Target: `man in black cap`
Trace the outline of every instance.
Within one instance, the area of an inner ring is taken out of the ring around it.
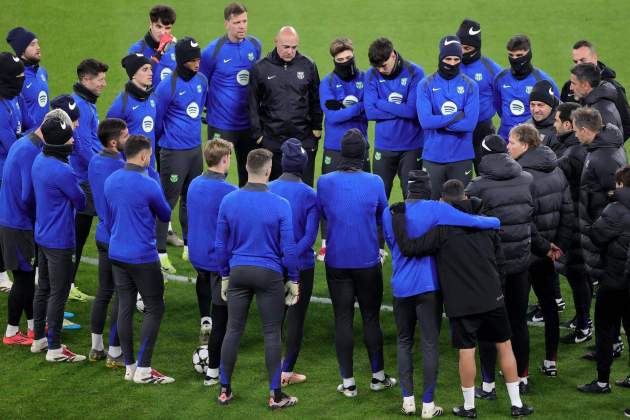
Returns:
[[[79,362],[85,360],[85,356],[75,354],[60,342],[64,308],[72,284],[73,264],[72,260],[75,250],[76,243],[74,213],[85,208],[85,196],[68,162],[68,158],[73,149],[72,124],[65,111],[60,118],[48,120],[41,127],[44,140],[43,151],[34,161],[32,171],[32,180],[36,205],[35,222],[35,241],[38,247],[39,281],[34,300],[35,337],[31,348],[31,352],[40,352],[47,348],[46,360],[50,362]],[[48,332],[45,336],[46,322],[48,326]]]
[[[188,261],[187,234],[188,230],[187,215],[187,193],[190,182],[202,173],[203,167],[201,147],[201,115],[206,99],[208,85],[206,77],[198,72],[200,64],[201,50],[196,40],[190,37],[185,37],[178,41],[175,48],[177,60],[177,66],[174,72],[166,76],[155,92],[157,102],[155,135],[160,147],[160,180],[168,203],[173,209],[180,198],[179,215],[184,243],[183,259]],[[157,244],[162,270],[173,275],[176,271],[166,252],[166,243],[169,223],[159,222],[157,228]]]
[[[535,126],[539,133],[543,144],[549,147],[555,142],[556,132],[554,126],[555,117],[558,106],[560,102],[554,93],[552,84],[546,80],[540,80],[534,86],[529,97],[529,105],[532,118],[529,122]]]
[[[468,19],[464,19],[461,24],[456,34],[461,41],[463,54],[460,68],[463,73],[476,82],[479,88],[479,117],[478,122],[473,133],[473,145],[475,156],[473,163],[476,172],[478,173],[478,167],[481,157],[480,143],[487,135],[495,133],[495,128],[492,122],[492,118],[496,113],[493,81],[496,75],[501,72],[501,67],[495,62],[481,53],[481,28],[479,23],[473,20]]]
[[[280,29],[275,38],[275,47],[268,55],[257,62],[252,68],[250,78],[249,111],[252,133],[258,144],[273,152],[273,162],[270,180],[278,178],[282,173],[281,163],[282,155],[280,149],[283,142],[292,137],[300,138],[309,158],[308,164],[304,171],[303,181],[312,187],[314,180],[314,167],[318,144],[321,135],[323,115],[319,101],[319,87],[320,81],[316,65],[311,59],[298,52],[299,37],[294,27],[286,26]]]
[[[47,72],[44,68],[40,66],[41,52],[39,41],[34,33],[22,27],[17,27],[8,32],[6,39],[15,52],[16,56],[20,58],[25,66],[25,80],[23,89],[21,95],[27,105],[27,109],[33,120],[33,127],[39,127],[49,109],[48,76]],[[25,127],[28,129],[32,127]]]

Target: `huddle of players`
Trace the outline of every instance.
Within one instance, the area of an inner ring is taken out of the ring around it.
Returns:
[[[3,52],[2,94],[12,135],[1,139],[8,153],[5,164],[0,229],[3,263],[14,275],[5,343],[30,344],[32,352],[47,350],[47,361],[84,361],[60,343],[60,329],[74,265],[76,209],[98,214],[99,290],[93,307],[91,360],[107,359],[108,366],[126,365],[125,379],[143,383],[168,383],[175,380],[151,368],[151,355],[164,309],[161,270],[174,272],[165,252],[170,211],[179,198],[185,255],[199,272],[197,285],[203,341],[209,340],[210,363],[205,383],[222,385],[218,401],[228,403],[232,397],[230,379],[249,304],[256,293],[264,327],[272,409],[296,404],[280,387],[307,379],[293,370],[301,344],[305,314],[312,289],[314,262],[312,250],[321,216],[328,242],[323,253],[335,317],[335,339],[342,380],[337,390],[350,398],[357,395],[352,369],[352,322],[355,298],[359,303],[373,375],[371,389],[387,389],[397,382],[384,373],[379,315],[382,293],[380,224],[394,258],[392,281],[399,338],[399,370],[406,414],[415,412],[410,351],[416,319],[422,323],[425,360],[424,418],[443,413],[433,402],[437,371],[437,339],[439,333],[442,293],[453,328],[454,343],[460,350],[460,365],[474,368],[474,345],[480,338],[483,386],[475,392],[473,374],[461,378],[465,404],[453,412],[465,416],[475,415],[473,395],[493,400],[495,353],[484,341],[496,341],[515,416],[532,413],[518,395],[528,391],[528,346],[526,314],[530,280],[545,319],[546,355],[541,372],[557,376],[558,320],[554,284],[558,278],[554,262],[561,263],[573,288],[577,311],[572,342],[586,341],[592,335],[588,317],[593,281],[601,281],[596,307],[598,380],[579,389],[588,392],[609,392],[608,377],[613,348],[627,297],[620,293],[627,247],[622,227],[605,222],[609,192],[618,184],[615,195],[623,205],[626,171],[614,172],[627,163],[622,143],[630,128],[627,102],[613,72],[597,60],[593,46],[584,41],[575,45],[571,82],[562,90],[590,108],[557,101],[558,91],[550,77],[532,65],[529,38],[515,35],[508,43],[510,69],[503,70],[481,53],[480,25],[466,19],[455,36],[441,39],[437,73],[425,77],[422,68],[404,59],[384,37],[373,42],[368,53],[372,67],[366,74],[356,68],[352,43],[347,37],[334,40],[330,49],[336,69],[320,82],[314,62],[297,52],[299,37],[291,26],[280,29],[272,52],[260,61],[261,42],[247,35],[247,10],[238,3],[225,7],[226,35],[215,40],[202,53],[195,39],[186,37],[175,43],[170,33],[176,14],[167,5],[152,8],[149,32],[121,62],[131,78],[100,125],[94,104],[105,85],[107,65],[91,59],[80,63],[73,96],[63,95],[50,102],[65,111],[47,113],[47,91],[34,99],[22,87],[44,79],[37,60],[29,60],[25,51],[38,41],[32,33],[17,27],[8,38],[18,57]],[[450,254],[446,263],[438,256],[450,236],[449,229],[433,230],[433,244],[406,248],[405,221],[410,236],[418,236],[441,224],[497,229],[497,220],[465,215],[481,211],[502,221],[501,246],[493,233],[474,233],[488,239],[508,263],[499,265],[493,253],[483,254],[497,271],[496,282],[506,303],[466,309],[449,307],[448,266],[457,260]],[[417,206],[419,216],[407,217],[384,212],[396,173],[411,208]],[[133,307],[138,291],[146,305],[137,363],[131,333]],[[311,188],[323,114],[325,118],[324,160],[316,194]],[[113,305],[109,352],[104,352],[102,335],[108,305],[115,289],[120,303]],[[203,174],[200,151],[201,111],[206,106],[209,142],[203,153],[209,170]],[[236,151],[241,191],[224,182],[233,147]],[[280,359],[285,269],[287,273],[287,333],[285,360]],[[461,188],[471,180],[473,159],[479,176],[467,188],[467,195],[483,198],[483,205],[462,202]],[[40,282],[31,308],[34,243],[38,246]],[[366,139],[368,119],[376,122],[372,176]],[[612,244],[622,264],[600,263],[600,246]],[[30,338],[17,331],[22,310],[27,314]],[[510,141],[491,135],[494,112],[501,117],[500,135]],[[424,255],[436,253],[440,279],[435,278],[435,259]],[[433,200],[441,197],[463,213]],[[575,237],[578,215],[582,238]],[[30,133],[14,142],[19,132]]]

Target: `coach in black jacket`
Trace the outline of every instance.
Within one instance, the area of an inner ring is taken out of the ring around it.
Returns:
[[[613,194],[615,202],[606,206],[601,215],[589,229],[588,234],[594,244],[601,249],[603,268],[595,305],[596,344],[597,362],[597,379],[589,384],[578,387],[580,391],[593,393],[610,392],[609,381],[610,369],[613,358],[613,344],[617,338],[619,321],[623,321],[626,332],[630,331],[630,296],[628,292],[629,283],[625,271],[630,241],[630,167],[626,166],[616,171],[615,177],[616,189]]]
[[[529,97],[529,105],[532,118],[527,121],[535,126],[539,133],[543,144],[550,147],[555,142],[556,132],[554,125],[556,112],[560,102],[553,92],[553,85],[547,80],[544,79],[537,82],[533,87]]]
[[[542,145],[539,133],[532,124],[520,124],[510,131],[508,147],[511,156],[520,164],[522,168],[533,176],[531,188],[534,205],[534,221],[542,242],[541,248],[546,249],[554,243],[559,245],[560,249],[567,250],[570,245],[574,225],[573,208],[569,186],[562,170],[557,167],[555,155],[551,149]],[[546,356],[540,371],[549,376],[557,376],[556,362],[559,339],[559,320],[554,288],[557,277],[552,259],[545,257],[533,257],[529,269],[530,281],[539,301],[545,321],[545,342]]]
[[[601,74],[595,65],[589,64],[577,64],[571,71],[571,85],[575,97],[582,106],[588,106],[597,109],[600,113],[604,124],[612,123],[621,130],[623,129],[621,118],[615,102],[618,96],[616,89],[611,83],[605,81],[601,81]]]
[[[481,143],[482,158],[479,167],[480,176],[472,180],[466,188],[466,194],[470,197],[479,197],[483,202],[483,211],[485,215],[497,217],[501,222],[501,244],[505,260],[505,303],[513,335],[512,344],[518,367],[519,377],[526,377],[529,357],[529,337],[526,319],[529,291],[528,269],[531,253],[531,244],[534,207],[530,188],[533,178],[529,173],[523,171],[519,164],[508,155],[505,141],[497,135],[489,135]],[[480,343],[480,354],[485,394],[494,393],[493,385],[495,376],[496,352],[493,345]]]
[[[258,143],[274,153],[270,180],[276,179],[282,174],[280,146],[289,138],[300,139],[307,152],[309,160],[303,174],[303,181],[312,187],[314,178],[314,163],[321,132],[323,115],[319,101],[319,86],[320,80],[315,62],[297,51],[299,37],[294,28],[288,26],[282,28],[275,37],[275,49],[255,64],[251,72],[249,91],[249,111],[253,137],[257,139]]]

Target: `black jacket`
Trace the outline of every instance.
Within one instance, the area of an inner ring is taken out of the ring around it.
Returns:
[[[286,139],[293,137],[302,141],[304,148],[309,149],[317,148],[317,139],[313,136],[312,131],[322,129],[323,114],[319,102],[319,86],[320,80],[315,62],[298,52],[293,60],[287,63],[280,58],[275,49],[270,54],[261,59],[253,66],[250,77],[249,96],[249,110],[252,134],[254,140],[263,135],[263,144],[265,148],[274,151],[279,151],[282,144]]]
[[[438,226],[419,238],[411,239],[407,236],[405,213],[393,213],[392,222],[396,241],[402,254],[409,257],[435,254],[438,269],[440,286],[442,291],[447,316],[451,318],[483,313],[496,309],[504,304],[501,269],[504,264],[498,231],[492,230],[482,230],[450,226]],[[481,200],[474,198],[452,204],[456,208],[466,213],[479,214],[482,207]]]
[[[625,89],[616,79],[616,72],[612,69],[608,67],[602,62],[598,61],[598,67],[600,70],[602,80],[609,82],[614,86],[617,92],[617,96],[615,100],[615,104],[620,115],[623,128],[623,137],[626,141],[630,136],[630,106],[627,99]],[[561,97],[562,102],[577,102],[570,88],[570,81],[567,81],[562,88]]]
[[[599,85],[592,90],[588,95],[580,100],[580,104],[584,106],[588,106],[598,110],[600,112],[604,126],[609,123],[613,124],[621,130],[623,129],[621,118],[615,102],[618,95],[614,87],[610,82],[602,81]]]
[[[540,247],[549,249],[549,242],[553,242],[564,251],[568,250],[571,243],[572,233],[575,226],[574,212],[569,185],[562,170],[557,167],[556,156],[552,150],[544,145],[535,148],[531,148],[519,157],[517,161],[523,169],[532,175],[534,181],[530,184],[534,206],[534,222],[539,233],[543,240],[548,242]]]
[[[608,123],[602,130],[591,144],[587,146],[587,153],[581,178],[579,209],[579,218],[583,255],[587,270],[594,280],[598,280],[602,275],[600,256],[600,250],[592,241],[589,234],[590,227],[601,214],[603,210],[609,202],[609,193],[615,189],[615,171],[627,163],[627,157],[623,145],[622,134],[616,126]]]
[[[628,280],[624,274],[630,241],[630,188],[621,188],[615,190],[613,195],[616,202],[609,204],[603,211],[601,215],[589,230],[589,235],[595,245],[599,248],[602,259],[603,272],[599,284],[600,289],[615,290],[622,290],[627,293],[628,285]]]
[[[480,176],[473,179],[466,188],[466,192],[469,197],[479,197],[483,202],[483,211],[485,215],[498,217],[501,222],[501,229],[500,236],[506,264],[506,274],[514,274],[528,270],[531,248],[532,226],[534,210],[533,201],[530,188],[533,178],[529,173],[523,171],[520,165],[505,153],[487,155],[482,157],[479,167]]]

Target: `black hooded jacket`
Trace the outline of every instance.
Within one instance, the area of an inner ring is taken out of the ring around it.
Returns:
[[[504,305],[504,297],[502,291],[502,269],[504,265],[502,249],[498,232],[494,230],[482,230],[450,226],[438,226],[419,238],[410,239],[407,234],[405,213],[393,213],[392,222],[397,244],[402,254],[409,257],[435,254],[438,269],[440,285],[444,299],[446,314],[449,318],[472,315],[487,312]],[[482,208],[481,200],[475,198],[454,203],[453,207],[470,214],[479,214]]]
[[[617,98],[618,94],[614,87],[610,82],[602,81],[599,85],[592,90],[589,94],[580,100],[580,104],[584,106],[588,106],[598,110],[600,112],[604,126],[609,123],[613,124],[621,130],[623,129],[621,118],[615,102]]]
[[[597,136],[593,142],[587,146],[587,153],[581,178],[579,209],[579,218],[583,255],[587,270],[594,280],[598,280],[603,274],[601,265],[600,250],[593,242],[590,236],[590,228],[599,217],[604,209],[610,201],[609,193],[615,189],[615,171],[627,163],[627,157],[623,145],[622,135],[619,129],[611,124],[607,124]]]
[[[534,222],[539,233],[546,242],[552,242],[559,246],[564,251],[568,250],[571,243],[572,233],[575,226],[574,212],[569,185],[562,170],[557,167],[556,156],[552,150],[544,145],[527,150],[517,161],[523,169],[532,175],[534,181],[530,184],[534,206]],[[550,245],[547,243],[541,247],[547,249]]]
[[[615,202],[608,205],[603,211],[601,215],[591,227],[589,231],[589,235],[593,242],[600,250],[603,268],[602,275],[599,279],[599,287],[603,290],[619,290],[627,293],[629,283],[628,278],[624,275],[630,241],[630,188],[619,188],[614,191],[613,196]]]
[[[249,112],[253,139],[257,139],[263,135],[263,146],[272,151],[279,151],[282,144],[285,140],[292,137],[301,140],[305,149],[313,149],[317,147],[317,139],[312,135],[312,130],[321,130],[323,115],[319,101],[319,88],[320,80],[315,62],[298,52],[292,61],[288,62],[282,61],[275,49],[265,57],[261,59],[253,66],[250,77],[249,94]]]
[[[530,186],[534,178],[530,174],[522,170],[520,165],[505,153],[487,155],[482,157],[479,167],[480,176],[473,179],[466,188],[466,194],[470,197],[479,197],[483,203],[482,214],[497,217],[501,222],[500,236],[505,260],[505,274],[513,274],[522,272],[528,269],[531,251],[532,226],[534,211],[534,206]]]
[[[615,104],[620,115],[623,128],[623,137],[626,141],[630,136],[630,106],[627,99],[625,89],[616,79],[616,72],[599,60],[597,64],[601,74],[601,79],[610,83],[614,86],[617,93]],[[561,95],[562,102],[577,102],[570,88],[570,81],[567,81],[562,88]]]

